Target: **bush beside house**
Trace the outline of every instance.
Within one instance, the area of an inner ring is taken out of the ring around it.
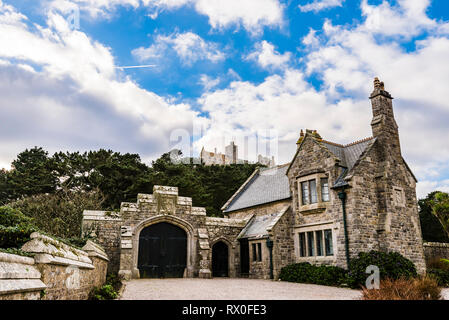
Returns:
[[[398,253],[393,252],[387,253],[376,251],[371,251],[367,253],[360,253],[358,257],[350,261],[350,271],[335,266],[313,265],[306,263],[298,263],[287,266],[281,269],[280,279],[284,281],[325,285],[334,286],[349,286],[352,288],[361,288],[365,283],[367,277],[366,268],[371,265],[375,265],[379,267],[381,279],[396,279],[403,278],[407,279],[417,277],[416,269],[413,263]]]

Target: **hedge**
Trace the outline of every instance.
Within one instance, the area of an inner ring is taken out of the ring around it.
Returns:
[[[380,273],[380,279],[387,279],[385,278],[393,279],[417,277],[417,272],[414,263],[397,252],[389,252],[372,251],[368,252],[363,252],[359,253],[358,258],[351,259],[348,275],[348,285],[354,288],[359,288],[365,285],[365,282],[368,276],[366,272],[367,267],[371,265],[378,266]]]
[[[359,288],[365,285],[366,280],[369,275],[366,272],[367,266],[374,265],[379,268],[381,279],[393,279],[417,277],[416,269],[413,263],[398,253],[394,252],[387,253],[376,251],[372,251],[365,253],[359,253],[358,257],[350,260],[350,272],[340,267],[320,265],[312,265],[308,262],[292,264],[282,268],[279,276],[280,280],[292,282],[317,284],[321,285],[338,286],[346,285],[355,288]]]
[[[332,286],[340,286],[344,284],[346,280],[346,270],[339,267],[322,265],[318,266],[306,262],[304,263],[298,263],[289,265],[281,269],[279,278],[284,281],[316,284]]]

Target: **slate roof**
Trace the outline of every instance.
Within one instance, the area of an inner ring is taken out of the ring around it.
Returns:
[[[289,163],[271,168],[263,168],[257,169],[249,179],[245,183],[230,199],[222,208],[223,212],[229,212],[262,204],[287,199],[291,197],[288,179],[286,173]]]
[[[352,168],[361,155],[366,149],[370,145],[376,140],[372,137],[371,137],[346,145],[341,145],[334,143],[328,141],[322,140],[322,142],[336,157],[340,159],[340,165],[347,168],[348,170],[352,169]]]
[[[254,216],[248,223],[238,236],[238,239],[246,238],[251,239],[255,239],[268,237],[269,233],[289,207],[287,204],[283,209],[277,212],[274,212],[270,214],[259,216]]]

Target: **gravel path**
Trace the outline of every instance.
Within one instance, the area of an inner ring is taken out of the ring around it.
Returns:
[[[246,300],[342,300],[359,299],[361,295],[360,291],[343,288],[339,288],[307,284],[301,284],[277,281],[235,278],[219,279],[198,279],[185,278],[181,279],[140,279],[128,281],[121,297],[122,300]]]

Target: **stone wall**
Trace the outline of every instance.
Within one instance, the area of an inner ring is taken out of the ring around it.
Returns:
[[[429,243],[424,243],[423,248],[424,246],[424,251],[427,267],[429,263],[434,262],[437,260],[442,259],[449,259],[449,243],[443,243],[427,242]]]
[[[249,219],[235,219],[219,218],[207,217],[205,225],[206,225],[210,245],[209,260],[212,261],[212,253],[213,245],[219,241],[223,242],[228,246],[229,256],[229,277],[240,277],[240,244],[237,238],[243,227],[245,226]]]
[[[118,273],[120,266],[120,241],[122,220],[118,213],[109,211],[92,211],[86,210],[84,212],[82,228],[84,234],[94,238],[104,249],[110,260],[108,267],[108,272],[113,273]]]
[[[36,300],[40,299],[41,293],[47,286],[41,281],[41,274],[36,266],[33,258],[4,253],[0,252],[0,300]]]
[[[32,299],[55,300],[87,300],[93,288],[102,286],[106,279],[108,257],[100,246],[90,241],[80,250],[38,233],[32,233],[30,241],[23,245],[22,250],[34,254],[33,258],[24,257],[0,253],[0,299]]]
[[[278,279],[281,269],[285,266],[294,263],[294,249],[293,230],[292,226],[294,222],[294,217],[292,212],[290,208],[289,208],[278,221],[273,228],[270,236],[273,241],[273,269],[274,279]]]
[[[192,206],[192,198],[179,196],[177,187],[154,186],[153,194],[138,194],[136,203],[122,203],[120,212],[94,211],[85,211],[83,221],[83,232],[95,237],[104,248],[111,259],[110,270],[117,271],[126,279],[139,278],[140,274],[138,267],[139,240],[140,232],[147,227],[158,223],[165,222],[178,226],[187,233],[187,265],[185,273],[185,277],[211,277],[211,269],[212,245],[219,240],[227,244],[230,254],[229,260],[231,263],[229,267],[230,276],[239,276],[240,264],[239,259],[240,253],[239,243],[236,238],[249,219],[212,218],[207,216],[204,208]]]

